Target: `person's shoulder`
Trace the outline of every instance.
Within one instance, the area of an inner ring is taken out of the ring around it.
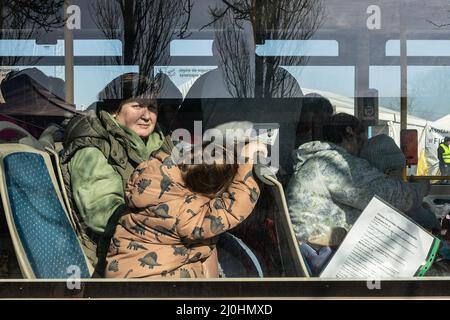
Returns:
[[[64,131],[63,144],[63,155],[61,159],[63,163],[69,160],[76,154],[87,154],[91,152],[97,152],[104,153],[101,151],[110,149],[104,144],[108,144],[108,140],[95,127],[101,125],[92,123],[96,121],[85,115],[80,115],[70,120],[70,121]]]
[[[89,137],[94,137],[101,138],[104,134],[104,129],[101,124],[101,123],[97,117],[90,115],[79,115],[70,120],[65,130],[65,142],[68,143],[78,138]]]

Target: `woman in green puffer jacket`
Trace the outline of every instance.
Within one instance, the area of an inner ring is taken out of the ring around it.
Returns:
[[[108,238],[109,233],[113,232],[114,223],[127,209],[124,198],[124,190],[126,182],[135,168],[142,162],[149,159],[152,153],[161,149],[170,153],[170,141],[166,139],[157,124],[157,117],[158,113],[156,99],[158,88],[155,83],[135,73],[127,73],[115,79],[99,94],[99,98],[102,102],[98,104],[95,116],[85,115],[74,118],[68,125],[65,133],[63,154],[61,159],[65,185],[72,207],[72,213],[77,223],[77,230],[82,240],[82,244],[89,259],[95,267],[97,263],[97,257],[101,255],[97,250],[97,246],[103,237]]]

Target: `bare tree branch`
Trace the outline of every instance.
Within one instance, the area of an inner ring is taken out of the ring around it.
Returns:
[[[426,19],[426,23],[427,22],[439,28],[450,26],[450,24],[437,24],[430,20]]]
[[[279,96],[287,97],[300,95],[300,88],[293,77],[279,66],[286,65],[301,65],[306,63],[306,58],[294,56],[260,57],[255,54],[255,47],[253,43],[250,48],[248,42],[251,37],[258,44],[263,44],[265,40],[305,40],[310,38],[320,26],[324,17],[324,10],[321,0],[300,0],[296,1],[282,0],[223,0],[220,7],[210,8],[211,21],[200,29],[215,25],[217,47],[220,57],[227,87],[231,95],[238,97],[266,97]],[[243,35],[245,25],[251,25],[253,36]]]
[[[186,18],[185,22],[182,24],[178,33],[177,36],[181,39],[187,38],[191,33],[187,32],[190,21],[191,14],[193,6],[193,3],[190,1],[192,0],[186,0],[183,7],[183,16],[187,17]]]
[[[41,28],[47,31],[54,27],[62,27],[64,20],[60,10],[63,8],[64,0],[39,0],[35,1],[15,0],[10,0],[5,2],[4,12],[6,20],[12,21],[23,20],[27,21],[27,24],[36,28]]]
[[[130,65],[139,66],[140,73],[153,79],[153,67],[158,64],[168,65],[170,57],[166,50],[170,42],[174,37],[183,38],[188,34],[188,26],[193,5],[192,0],[180,0],[176,1],[158,0],[95,0],[90,7],[96,18],[95,23],[108,39],[120,39],[123,44],[122,57],[117,61],[117,65]]]
[[[0,28],[3,40],[7,38],[21,40],[27,40],[31,39],[37,35],[39,30],[49,31],[50,29],[63,26],[64,22],[63,8],[64,0],[38,0],[34,1],[16,0],[9,0],[7,1],[0,1]],[[12,66],[16,65],[22,57],[14,57],[0,57],[0,65],[5,66],[5,65]]]
[[[210,8],[210,14],[214,19],[210,22],[199,29],[201,31],[211,26],[212,25],[216,24],[216,22],[223,18],[231,8],[227,7],[224,11],[218,13],[215,9]]]

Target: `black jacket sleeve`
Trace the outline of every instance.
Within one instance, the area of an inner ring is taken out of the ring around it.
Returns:
[[[97,252],[98,262],[95,268],[93,278],[104,278],[104,273],[106,266],[106,258],[111,240],[115,232],[116,227],[121,217],[128,212],[128,208],[124,203],[116,208],[113,214],[109,219],[108,223],[105,229],[105,231],[100,238],[97,245]]]
[[[444,163],[443,156],[444,151],[442,147],[440,145],[437,152],[437,155],[440,162],[440,164],[443,164]]]

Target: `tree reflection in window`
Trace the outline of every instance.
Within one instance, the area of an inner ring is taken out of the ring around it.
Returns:
[[[311,38],[317,29],[321,26],[324,16],[324,7],[321,0],[302,0],[298,1],[282,0],[275,1],[271,0],[252,1],[248,0],[222,0],[222,5],[210,9],[211,21],[202,29],[214,26],[216,37],[216,42],[215,46],[222,64],[219,69],[223,74],[227,89],[232,97],[294,97],[302,95],[300,87],[295,79],[279,66],[286,65],[301,65],[307,62],[305,57],[281,57],[271,56],[263,57],[255,54],[255,44],[262,44],[266,40],[276,39],[287,40],[306,40]]]

